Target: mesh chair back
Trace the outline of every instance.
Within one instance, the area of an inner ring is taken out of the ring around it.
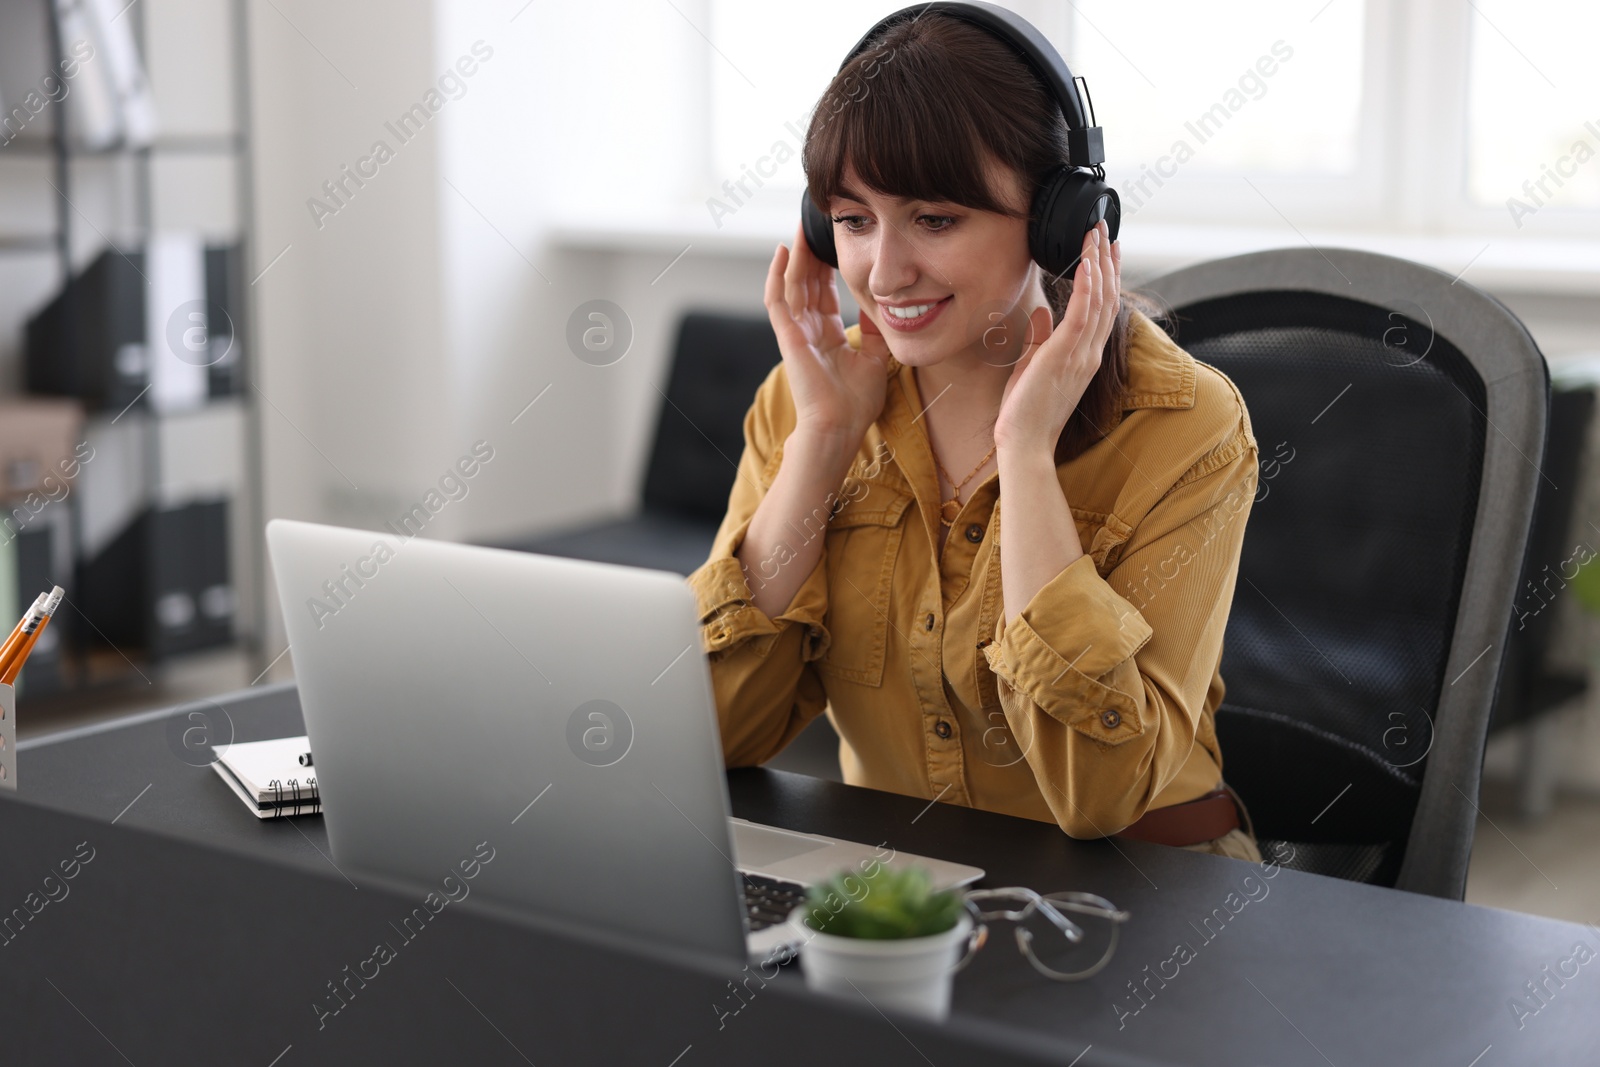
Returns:
[[[1484,434],[1482,383],[1459,352],[1441,338],[1425,356],[1395,339],[1426,337],[1426,326],[1376,307],[1324,294],[1264,291],[1185,306],[1179,335],[1190,354],[1231,376],[1247,400],[1262,458],[1260,487],[1248,521],[1222,667],[1228,699],[1217,719],[1230,782],[1245,797],[1272,797],[1252,810],[1257,832],[1264,838],[1356,845],[1328,871],[1363,881],[1385,865],[1390,884],[1415,809],[1456,614],[1481,477]]]
[[[1459,898],[1470,845],[1482,746],[1541,459],[1547,377],[1536,348],[1503,306],[1427,267],[1364,253],[1297,248],[1222,260],[1170,275],[1149,287],[1174,307],[1177,340],[1190,354],[1228,374],[1245,398],[1261,454],[1260,482],[1246,531],[1221,668],[1227,694],[1216,718],[1226,778],[1246,800],[1264,850],[1292,844],[1291,867],[1395,886],[1419,835],[1428,839],[1407,887]],[[1521,341],[1509,362],[1463,311],[1463,299]],[[1508,374],[1524,386],[1496,395],[1497,376]],[[1504,559],[1490,556],[1490,541],[1513,549]],[[1349,282],[1366,276],[1369,292]],[[1380,266],[1385,289],[1371,282]]]

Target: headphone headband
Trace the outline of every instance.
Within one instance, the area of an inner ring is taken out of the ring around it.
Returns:
[[[1072,166],[1088,168],[1104,163],[1102,128],[1092,125],[1092,109],[1087,117],[1072,73],[1061,55],[1030,22],[1009,10],[987,2],[948,2],[937,0],[901,9],[883,18],[864,34],[840,64],[841,71],[857,56],[867,50],[873,38],[900,22],[913,21],[927,14],[940,14],[959,19],[986,31],[1011,46],[1057,102],[1069,130],[1069,159]]]
[[[1093,124],[1092,99],[1087,119],[1074,76],[1059,53],[1025,18],[993,4],[982,2],[931,2],[901,9],[880,20],[859,40],[841,64],[840,71],[870,47],[872,41],[890,27],[932,13],[959,19],[1010,45],[1057,102],[1067,126],[1067,163],[1053,166],[1039,178],[1029,207],[1029,255],[1055,279],[1076,267],[1085,235],[1103,219],[1107,224],[1109,238],[1116,241],[1120,226],[1120,197],[1104,180],[1103,129]],[[831,219],[811,200],[809,190],[801,196],[801,228],[812,253],[830,266],[839,266]]]

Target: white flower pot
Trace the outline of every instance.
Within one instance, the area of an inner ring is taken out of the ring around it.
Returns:
[[[877,1008],[899,1010],[941,1021],[948,1015],[954,973],[972,930],[972,917],[964,911],[953,929],[937,934],[907,939],[862,939],[820,932],[803,922],[810,905],[802,904],[791,913],[789,921],[803,940],[800,950],[800,962],[808,988],[815,992],[865,999]]]

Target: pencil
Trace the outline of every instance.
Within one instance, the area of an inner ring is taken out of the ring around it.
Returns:
[[[41,616],[48,594],[41,593],[36,599],[0,648],[0,675],[3,675],[4,668],[9,662],[16,649],[22,642],[31,625]]]
[[[26,630],[21,641],[5,664],[0,679],[0,684],[9,685],[14,683],[32,649],[64,597],[64,588],[55,585],[47,598],[35,623],[31,630]]]

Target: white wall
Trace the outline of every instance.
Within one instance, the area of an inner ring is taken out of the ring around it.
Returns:
[[[671,6],[645,2],[582,8],[450,0],[323,5],[288,1],[251,7],[259,265],[289,249],[256,286],[260,303],[267,514],[373,527],[409,508],[478,439],[492,444],[496,457],[429,526],[429,534],[481,540],[526,533],[628,506],[634,433],[621,431],[617,400],[662,375],[659,349],[636,351],[611,368],[589,366],[569,352],[564,333],[571,310],[591,298],[628,299],[593,258],[554,256],[543,239],[548,228],[569,216],[635,203],[645,181],[676,198],[695,165],[682,124],[694,112],[701,66],[693,50],[659,47],[663,38],[693,33]],[[375,138],[389,141],[395,156],[319,229],[305,203],[324,182],[369,151]],[[476,69],[415,138],[402,146],[383,125],[418,100],[480,42]],[[653,72],[660,92],[634,93],[638,72]]]
[[[256,292],[260,353],[258,364],[267,515],[376,527],[403,500],[424,490],[423,475],[448,453],[453,394],[443,351],[440,244],[438,234],[436,132],[428,127],[403,146],[383,125],[418,100],[434,78],[432,5],[425,0],[331,5],[288,1],[250,6],[256,233]],[[395,154],[333,217],[314,220],[306,204],[346,165],[353,166],[381,138]]]
[[[673,194],[693,168],[685,116],[694,112],[700,68],[691,51],[659,44],[689,30],[669,5],[639,0],[612,5],[483,4],[472,0],[440,0],[435,58],[441,69],[479,38],[495,50],[462,100],[452,105],[441,126],[440,208],[449,366],[460,390],[452,432],[462,444],[483,437],[496,445],[496,458],[465,502],[458,531],[479,540],[511,536],[626,507],[631,487],[618,474],[627,462],[628,435],[617,417],[617,397],[641,378],[659,377],[658,352],[634,350],[613,366],[597,367],[580,361],[567,346],[566,324],[573,309],[594,298],[629,304],[629,296],[592,258],[563,256],[548,247],[546,233],[567,218],[630,208],[642,195]],[[638,93],[641,80],[658,90]]]

